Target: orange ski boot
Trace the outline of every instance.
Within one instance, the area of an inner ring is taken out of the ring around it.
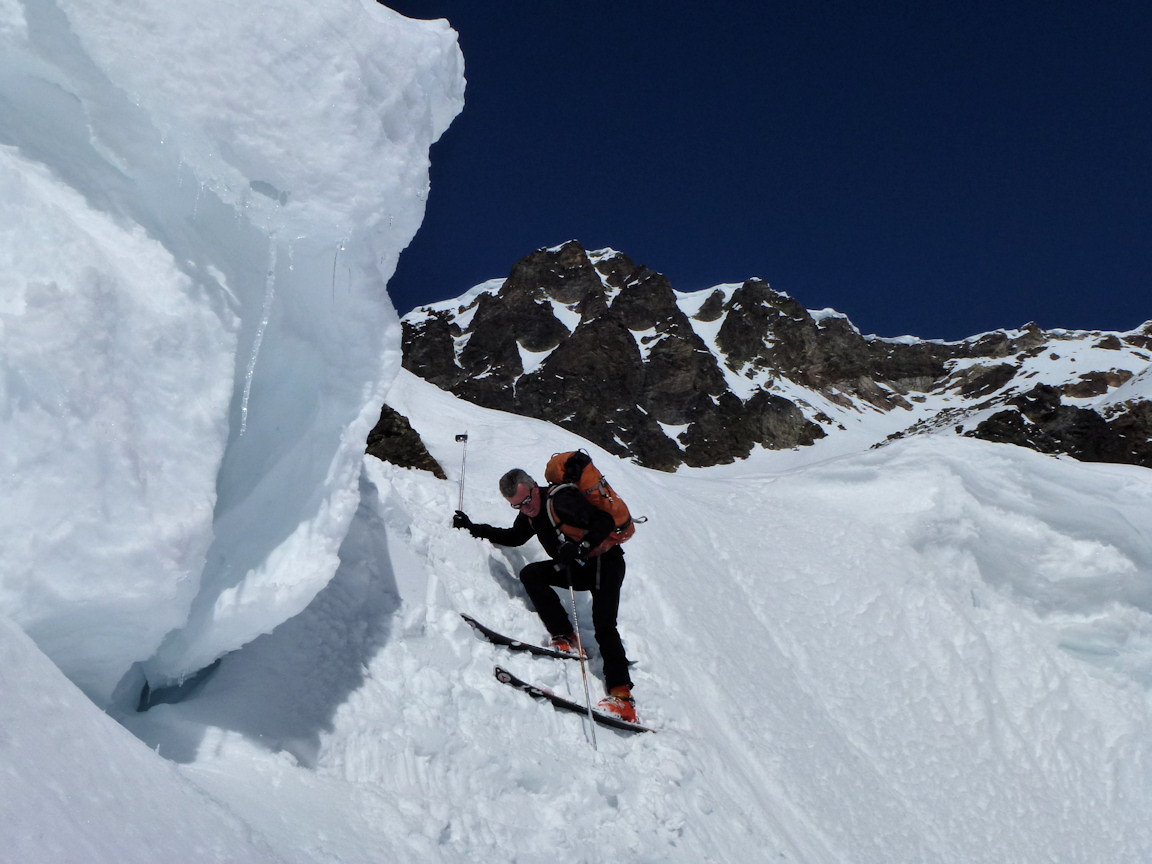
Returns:
[[[581,650],[576,634],[573,632],[566,635],[550,637],[548,646],[558,651],[577,657],[582,657],[587,660],[587,654]]]
[[[635,702],[631,694],[631,688],[627,686],[617,686],[610,690],[608,696],[600,701],[597,706],[598,710],[617,717],[627,722],[638,723],[635,707]]]

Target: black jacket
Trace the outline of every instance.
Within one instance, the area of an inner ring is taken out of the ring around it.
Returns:
[[[553,506],[558,520],[564,524],[587,530],[583,540],[588,543],[588,548],[594,549],[602,543],[616,527],[610,514],[591,505],[580,491],[570,485],[559,488],[555,487],[541,488],[542,505],[536,517],[530,519],[525,513],[519,513],[511,528],[501,528],[486,524],[473,523],[471,532],[474,536],[486,539],[500,546],[521,546],[535,535],[549,556],[554,558],[561,541],[549,515],[549,499]]]

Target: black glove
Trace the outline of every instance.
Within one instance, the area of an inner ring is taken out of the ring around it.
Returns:
[[[471,534],[473,531],[473,523],[463,510],[456,510],[451,524],[454,528],[467,530]]]
[[[572,541],[565,541],[558,548],[554,558],[558,565],[566,568],[575,563],[582,563],[581,558],[582,548],[580,544]]]

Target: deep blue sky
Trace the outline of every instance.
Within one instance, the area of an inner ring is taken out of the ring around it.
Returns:
[[[432,152],[432,185],[425,223],[402,259],[389,290],[401,314],[419,304],[453,297],[485,279],[507,275],[513,262],[537,248],[577,238],[588,248],[610,246],[668,277],[681,292],[760,275],[810,308],[834,307],[868,333],[954,339],[1034,320],[1044,327],[1128,330],[1152,318],[1152,2],[1054,0],[819,2],[479,2],[475,0],[392,0],[386,4],[411,18],[447,18],[459,34],[468,79],[465,109]]]

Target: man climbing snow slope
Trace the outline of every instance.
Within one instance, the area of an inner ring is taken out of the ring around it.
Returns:
[[[590,504],[581,492],[572,484],[555,484],[542,489],[523,469],[515,468],[503,475],[499,482],[500,493],[518,513],[510,529],[472,522],[462,510],[455,511],[453,526],[501,546],[522,546],[535,535],[551,560],[528,563],[518,574],[551,639],[550,645],[564,652],[578,654],[578,640],[571,620],[554,588],[560,587],[591,592],[595,636],[602,658],[607,697],[600,701],[598,708],[633,723],[637,720],[626,653],[616,624],[625,569],[623,549],[615,544],[601,551],[601,546],[616,527],[610,514]],[[562,524],[586,531],[578,542],[559,529]]]

